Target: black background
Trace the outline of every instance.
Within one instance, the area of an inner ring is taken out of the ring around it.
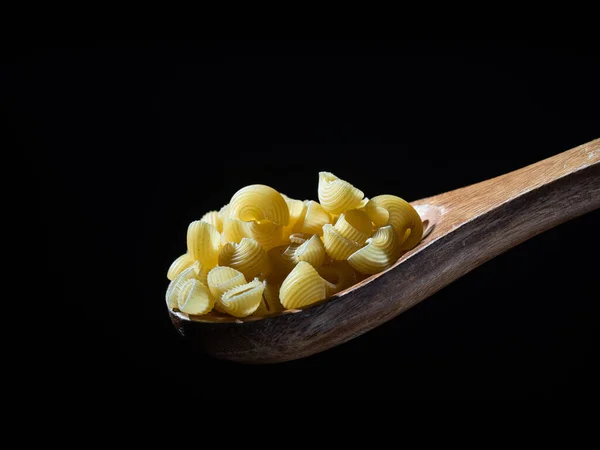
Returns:
[[[249,183],[266,183],[293,197],[316,199],[317,172],[326,169],[360,187],[368,197],[388,192],[412,200],[471,184],[521,167],[600,137],[599,49],[579,42],[154,42],[33,43],[6,53],[0,80],[6,135],[14,142],[38,181],[39,214],[46,232],[48,271],[54,283],[47,299],[56,315],[37,347],[34,370],[43,371],[48,393],[76,406],[174,404],[250,398],[269,404],[293,399],[325,405],[362,400],[433,405],[469,402],[588,403],[596,396],[594,362],[599,292],[597,259],[599,215],[596,211],[546,232],[487,263],[394,320],[346,344],[310,358],[272,366],[245,366],[214,360],[194,352],[176,334],[165,309],[166,270],[173,259],[184,251],[187,223],[225,204],[236,190]]]

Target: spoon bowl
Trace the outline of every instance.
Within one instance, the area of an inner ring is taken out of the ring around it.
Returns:
[[[181,335],[190,340],[201,350],[217,358],[246,363],[273,363],[302,358],[346,342],[395,317],[483,263],[522,242],[554,226],[600,207],[600,138],[591,142],[510,173],[469,186],[411,203],[424,221],[424,237],[416,247],[405,253],[388,269],[365,279],[328,299],[300,310],[288,310],[273,316],[238,318],[215,315],[193,316],[169,310],[171,320]]]

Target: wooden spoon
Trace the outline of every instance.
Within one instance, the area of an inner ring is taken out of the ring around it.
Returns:
[[[600,138],[591,142],[510,173],[466,187],[413,202],[424,222],[426,236],[417,247],[406,253],[388,270],[372,276],[319,304],[269,317],[250,317],[243,320],[212,316],[190,317],[182,313],[170,311],[172,322],[183,336],[189,339],[203,351],[218,358],[247,363],[273,363],[302,358],[343,343],[395,317],[483,263],[524,241],[554,226],[600,207]]]

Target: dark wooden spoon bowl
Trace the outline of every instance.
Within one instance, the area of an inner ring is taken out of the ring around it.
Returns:
[[[191,316],[168,310],[173,323],[179,332],[204,352],[218,358],[247,363],[274,363],[301,358],[334,347],[362,334],[395,317],[483,263],[526,240],[552,227],[600,207],[600,138],[591,142],[510,173],[466,187],[413,202],[425,223],[425,237],[418,246],[406,253],[388,270],[374,275],[322,302],[302,310],[286,311],[278,315],[240,319],[211,316]]]

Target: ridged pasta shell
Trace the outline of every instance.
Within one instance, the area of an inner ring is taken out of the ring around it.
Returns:
[[[356,242],[360,245],[364,244],[368,238],[372,236],[373,232],[373,225],[369,217],[366,212],[356,209],[343,212],[334,225],[335,230],[343,237],[352,241]]]
[[[411,249],[421,241],[423,233],[423,224],[419,215],[413,207],[407,202],[399,197],[392,195],[381,195],[372,198],[367,204],[365,210],[373,222],[378,227],[382,227],[386,225],[392,225],[401,241],[401,248],[405,250]]]
[[[291,244],[276,247],[271,249],[267,252],[271,265],[273,274],[283,276],[287,276],[298,262],[295,259],[295,252],[288,249],[292,246],[297,247],[297,244]]]
[[[174,309],[178,308],[177,300],[183,284],[189,280],[194,279],[198,279],[200,274],[204,273],[201,268],[201,265],[199,261],[195,261],[191,267],[185,269],[174,278],[169,285],[166,292],[165,297],[169,308]]]
[[[254,281],[233,288],[224,293],[221,299],[221,305],[225,310],[228,313],[236,317],[245,317],[251,315],[260,305],[262,301],[262,296],[264,289],[263,283],[257,280],[252,280]]]
[[[252,222],[243,221],[238,219],[226,218],[223,223],[223,230],[222,234],[224,243],[233,242],[238,243],[245,237],[252,238],[252,233],[251,226]]]
[[[225,292],[233,288],[247,283],[247,280],[241,272],[235,269],[229,267],[217,266],[208,273],[207,282],[210,292],[218,303]]]
[[[212,225],[220,232],[222,232],[222,221],[217,211],[210,211],[203,215],[203,216],[200,220],[204,222],[208,223]]]
[[[357,278],[355,271],[347,261],[335,261],[328,265],[320,267],[316,269],[319,274],[326,282],[326,293],[328,297],[356,284]]]
[[[184,283],[178,297],[178,306],[179,310],[185,313],[193,315],[200,315],[208,313],[213,309],[215,301],[207,287],[203,283],[196,279],[190,279]]]
[[[280,278],[269,276],[262,281],[264,286],[263,297],[265,303],[268,310],[269,314],[273,314],[279,312],[281,312],[284,308],[280,301],[279,294],[280,288],[283,280],[280,279]]]
[[[303,219],[306,211],[306,205],[303,201],[290,198],[283,194],[281,194],[285,201],[288,207],[289,213],[289,222],[286,228],[292,228],[296,225],[299,220]]]
[[[182,271],[192,266],[194,261],[190,255],[187,253],[182,255],[175,259],[171,265],[168,270],[167,277],[171,281],[175,279]]]
[[[221,241],[221,237],[218,231],[214,226],[202,221],[195,221],[189,224],[187,235],[187,242],[188,252],[193,260],[199,260],[205,269],[210,269],[217,265],[218,258]]]
[[[218,215],[222,223],[224,223],[225,219],[230,218],[230,214],[229,213],[230,208],[229,204],[226,204],[219,210]]]
[[[339,215],[345,211],[359,207],[364,196],[364,193],[349,183],[337,177],[329,172],[319,172],[318,194],[319,202],[327,212],[333,215]]]
[[[346,260],[351,255],[362,247],[357,243],[343,237],[336,231],[332,225],[326,224],[323,228],[324,245],[327,253],[333,260]]]
[[[278,225],[287,226],[289,222],[289,212],[288,207],[284,199],[280,193],[271,187],[264,185],[257,184],[244,187],[236,192],[233,196],[229,204],[230,207],[229,212],[231,218],[236,218],[245,221],[249,221],[254,220],[258,221],[269,220]]]
[[[256,221],[250,223],[250,229],[251,237],[255,240],[267,251],[284,243],[283,232],[283,227],[268,220]]]
[[[297,244],[303,244],[306,240],[310,239],[312,235],[304,233],[294,233],[289,236],[289,239],[290,243]]]
[[[296,261],[303,261],[307,262],[316,268],[322,265],[326,256],[326,251],[323,243],[317,234],[312,236],[312,237],[294,249],[294,253]]]
[[[323,225],[331,223],[331,217],[327,211],[317,202],[313,201],[306,201],[307,210],[302,225],[301,232],[308,234],[312,234],[323,235]]]
[[[249,238],[244,238],[238,243],[228,243],[222,248],[218,258],[218,262],[220,266],[225,266],[233,268],[243,273],[246,279],[252,279],[260,274],[267,274],[271,272],[271,267],[269,259],[265,251],[256,240]]]
[[[325,281],[321,278],[316,270],[308,262],[300,261],[283,282],[280,289],[280,300],[285,309],[294,309],[307,306],[327,298],[326,293]]]
[[[395,231],[390,224],[377,230],[371,239],[367,239],[367,245],[354,253],[347,260],[353,268],[359,272],[366,274],[374,274],[382,271],[391,266],[398,258],[401,252],[400,241]]]

